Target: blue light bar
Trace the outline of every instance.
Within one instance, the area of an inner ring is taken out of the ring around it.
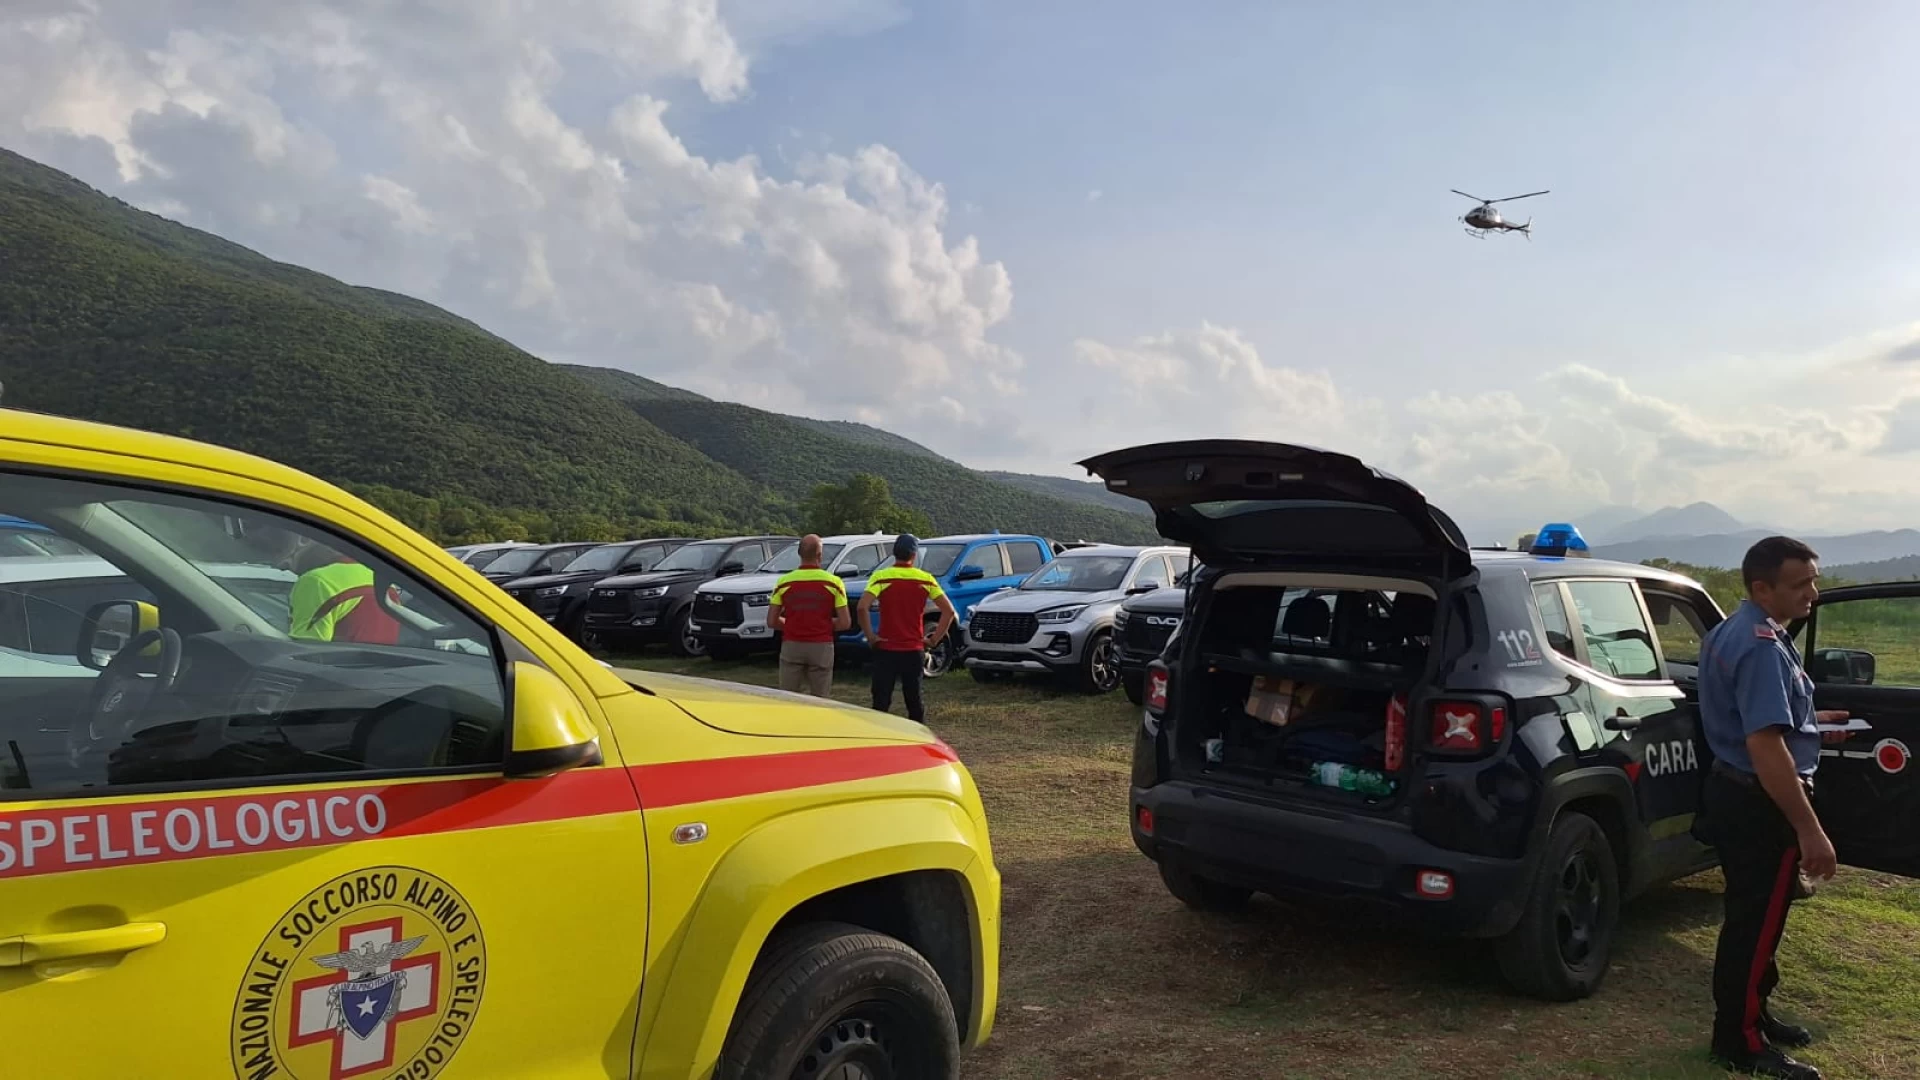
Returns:
[[[1529,550],[1530,554],[1549,557],[1586,556],[1589,550],[1587,542],[1576,527],[1567,523],[1552,523],[1542,527],[1537,534]]]

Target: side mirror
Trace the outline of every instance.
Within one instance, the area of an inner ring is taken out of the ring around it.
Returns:
[[[1130,596],[1145,594],[1157,590],[1160,586],[1156,583],[1149,582],[1137,585],[1125,591]]]
[[[852,579],[862,576],[865,572],[854,566],[849,565],[838,568],[835,572],[837,576],[843,579]]]
[[[743,562],[733,561],[723,564],[719,569],[719,576],[728,576],[743,573],[746,568]]]
[[[1876,672],[1876,660],[1873,653],[1863,650],[1834,648],[1817,650],[1808,663],[1808,674],[1816,682],[1828,684],[1872,685]]]
[[[985,577],[985,569],[977,565],[970,565],[962,568],[956,573],[954,580],[960,582],[980,580]]]
[[[76,659],[84,666],[97,671],[104,670],[116,655],[138,635],[160,627],[159,609],[152,604],[131,600],[116,600],[95,604],[84,614],[75,648]],[[142,654],[159,655],[162,649],[157,640]]]
[[[596,731],[577,697],[556,674],[534,663],[522,661],[512,664],[509,675],[511,699],[510,740],[503,773],[509,780],[544,777],[575,768],[602,764],[603,758]]]

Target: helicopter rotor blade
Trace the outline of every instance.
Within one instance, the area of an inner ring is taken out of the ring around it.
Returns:
[[[1490,202],[1497,203],[1533,197],[1550,193],[1549,191],[1544,190],[1526,194],[1492,200]]]
[[[1490,200],[1486,200],[1474,195],[1454,189],[1449,189],[1453,193],[1486,204]]]

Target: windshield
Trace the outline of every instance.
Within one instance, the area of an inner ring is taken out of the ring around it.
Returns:
[[[1040,591],[1099,592],[1118,589],[1134,561],[1134,557],[1120,555],[1078,556],[1062,555],[1033,573],[1018,587],[1023,590]]]
[[[610,571],[618,565],[633,545],[629,544],[611,544],[591,549],[580,555],[566,566],[566,573],[578,572]]]
[[[489,572],[505,574],[523,574],[530,570],[538,559],[546,553],[546,549],[539,547],[512,548],[497,557],[485,567]]]
[[[731,545],[724,542],[711,542],[686,545],[677,549],[653,567],[653,571],[706,571],[714,567]]]
[[[964,544],[928,544],[922,546],[916,565],[928,574],[938,577],[947,573],[958,559],[964,549]]]
[[[797,568],[801,565],[797,542],[784,548],[759,568],[760,572],[784,574]],[[822,565],[830,564],[845,545],[835,543],[823,544]]]

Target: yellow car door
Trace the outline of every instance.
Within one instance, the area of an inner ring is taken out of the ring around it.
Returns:
[[[0,1016],[6,1075],[24,1077],[428,1078],[438,1076],[627,1076],[647,940],[647,848],[634,789],[580,673],[537,637],[515,640],[511,617],[483,590],[411,553],[390,534],[318,499],[247,479],[165,465],[126,464],[119,483],[0,458],[0,511],[47,527],[88,551],[72,565],[97,579],[104,561],[158,603],[94,609],[15,644],[20,663],[0,663],[0,679],[62,675],[72,690],[31,695],[35,709],[0,714]],[[145,632],[88,634],[111,623]]]

